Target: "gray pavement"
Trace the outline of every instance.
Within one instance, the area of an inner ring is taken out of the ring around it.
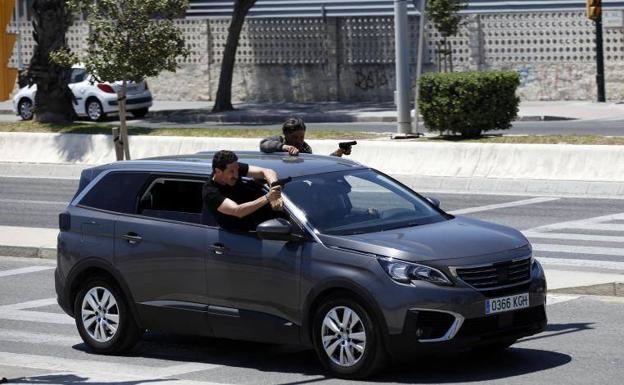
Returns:
[[[313,352],[293,346],[270,345],[205,338],[188,337],[151,332],[126,356],[102,356],[91,353],[80,340],[72,320],[54,304],[53,261],[0,257],[0,290],[4,294],[0,298],[0,377],[6,377],[10,384],[120,384],[135,385],[148,383],[165,384],[314,384],[344,384],[351,383],[326,377]],[[488,356],[469,353],[440,357],[422,357],[395,364],[378,377],[361,384],[395,384],[412,383],[435,384],[526,384],[530,383],[560,385],[615,384],[621,382],[624,371],[620,342],[624,337],[624,332],[620,326],[624,303],[621,298],[555,294],[549,294],[547,310],[549,325],[544,333],[523,339],[502,354]],[[48,269],[36,272],[16,274],[16,269],[37,268]]]
[[[298,115],[308,122],[330,122],[334,123],[345,122],[396,122],[396,108],[392,102],[329,102],[307,103],[235,103],[235,111],[216,114],[211,113],[212,102],[176,101],[155,101],[151,111],[151,121],[158,122],[194,123],[212,122],[253,123],[275,124],[283,122],[287,116]],[[519,120],[528,121],[582,119],[620,119],[624,117],[624,104],[614,102],[604,103],[596,103],[588,101],[522,101],[519,107]],[[0,102],[0,114],[13,114],[10,101]]]

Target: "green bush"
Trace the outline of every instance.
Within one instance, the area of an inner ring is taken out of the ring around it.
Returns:
[[[481,72],[446,73],[431,73],[423,75],[420,81],[419,109],[429,130],[444,133],[460,134],[465,138],[479,137],[483,131],[509,129],[518,112],[519,99],[516,95],[516,90],[519,85],[519,76],[516,72],[506,71],[487,71]]]

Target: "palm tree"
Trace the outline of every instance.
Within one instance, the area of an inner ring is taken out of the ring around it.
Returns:
[[[54,64],[50,60],[50,53],[59,49],[69,50],[66,39],[66,32],[72,21],[70,16],[65,7],[65,0],[35,0],[33,4],[34,17],[33,22],[34,31],[33,36],[36,44],[27,75],[31,83],[37,83],[37,92],[35,98],[35,120],[42,123],[68,124],[74,120],[73,95],[68,86],[71,75],[71,69]]]

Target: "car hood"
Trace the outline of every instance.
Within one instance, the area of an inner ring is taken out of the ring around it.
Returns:
[[[527,245],[528,241],[519,231],[505,226],[463,217],[457,217],[450,220],[431,224],[379,232],[345,236],[331,236],[321,235],[321,240],[326,246],[346,249],[416,262],[423,261],[445,260],[470,257],[475,257],[517,249]]]

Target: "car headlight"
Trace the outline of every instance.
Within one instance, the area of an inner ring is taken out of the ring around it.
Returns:
[[[401,283],[408,284],[414,281],[424,281],[440,285],[450,286],[453,283],[448,279],[444,273],[434,268],[428,266],[396,260],[391,258],[380,258],[378,260],[380,264],[389,276],[394,280]]]

